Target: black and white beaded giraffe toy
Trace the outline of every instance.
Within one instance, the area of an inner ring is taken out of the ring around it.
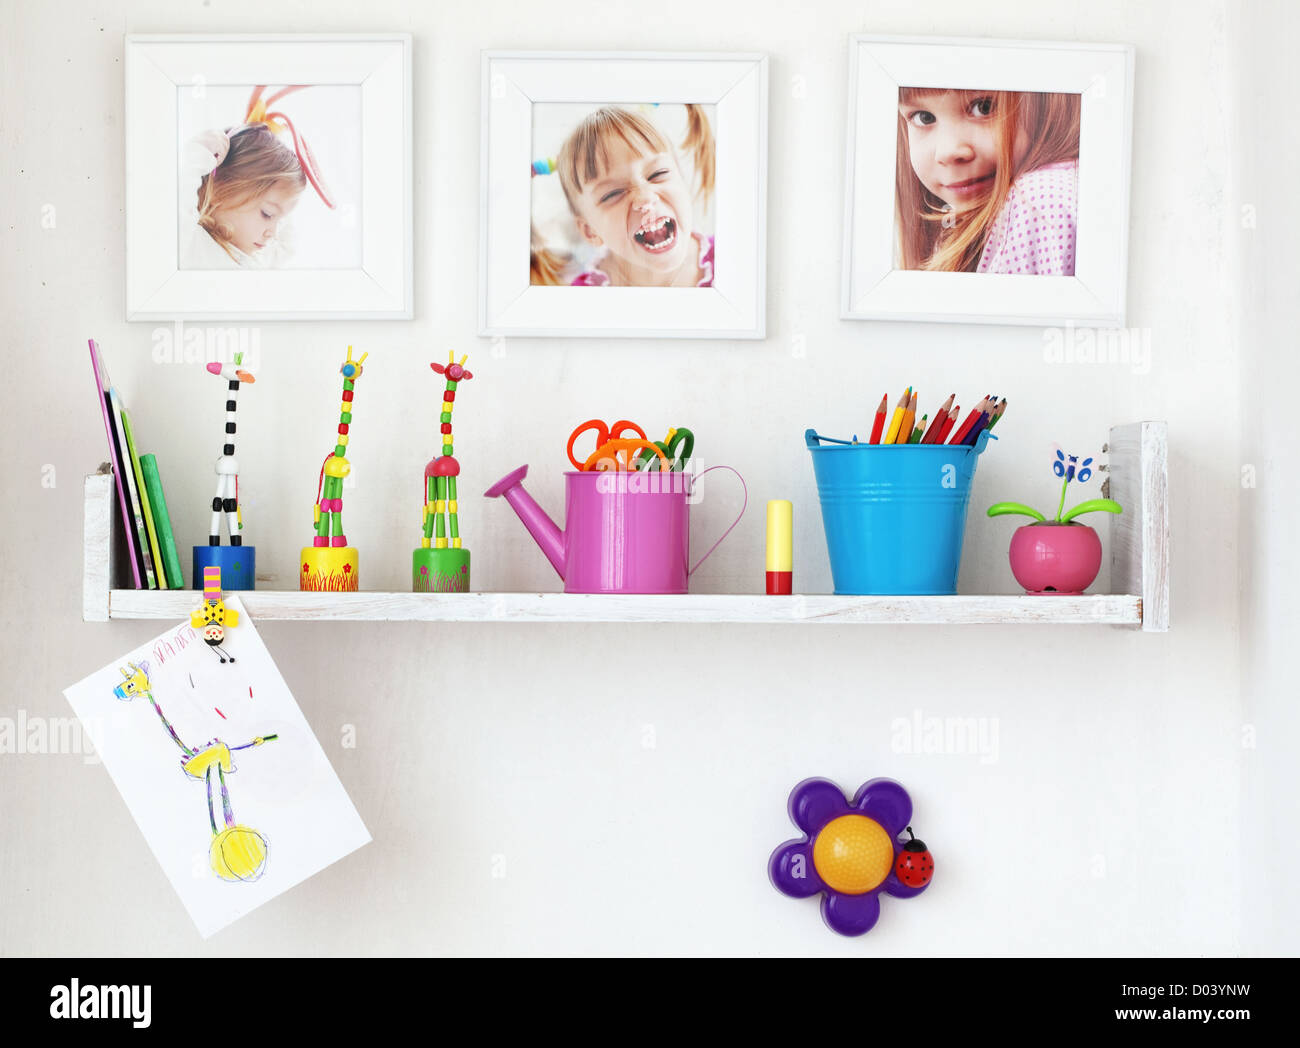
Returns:
[[[206,364],[207,371],[227,381],[226,411],[222,452],[214,467],[217,477],[215,492],[211,504],[212,515],[207,545],[193,547],[193,589],[203,589],[204,568],[219,567],[224,587],[228,590],[250,590],[255,588],[255,547],[243,545],[242,535],[243,523],[238,494],[239,468],[235,455],[236,414],[238,393],[241,385],[254,383],[255,377],[241,367],[243,354],[236,353],[233,364],[214,362]],[[229,545],[221,545],[221,528],[224,516]]]

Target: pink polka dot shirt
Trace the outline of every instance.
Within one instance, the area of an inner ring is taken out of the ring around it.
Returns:
[[[1073,276],[1075,271],[1077,208],[1077,159],[1045,165],[1021,175],[1013,184],[1001,211],[992,224],[976,273]]]

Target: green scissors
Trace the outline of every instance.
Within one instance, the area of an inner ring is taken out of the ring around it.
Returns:
[[[692,430],[683,427],[679,428],[671,428],[663,441],[655,442],[656,446],[670,462],[670,471],[683,471],[693,452],[694,438]],[[637,470],[646,470],[658,457],[652,449],[647,448],[638,458]],[[679,458],[678,449],[683,449]]]

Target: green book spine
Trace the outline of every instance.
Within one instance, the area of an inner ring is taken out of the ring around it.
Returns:
[[[151,454],[141,455],[139,461],[152,512],[154,525],[163,560],[168,587],[174,589],[184,589],[184,581],[155,456]]]
[[[122,415],[124,432],[126,436],[131,464],[137,486],[146,532],[157,582],[157,588],[169,588],[156,535],[149,497],[144,482],[129,415],[123,406]]]
[[[141,492],[136,483],[136,459],[131,450],[123,407],[114,387],[109,389],[109,394],[118,431],[123,478],[130,496],[134,524],[144,569],[144,589],[158,589],[158,585],[141,498]]]

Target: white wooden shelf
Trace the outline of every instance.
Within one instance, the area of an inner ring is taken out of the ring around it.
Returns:
[[[1081,597],[961,596],[708,595],[653,596],[522,593],[423,594],[388,592],[325,594],[318,592],[270,591],[238,591],[238,597],[256,620],[434,621],[452,622],[819,623],[911,623],[915,624],[1030,623],[1142,625],[1141,599],[1133,595],[1086,595]],[[110,592],[110,618],[182,619],[198,605],[196,591],[161,591],[114,590]]]
[[[777,597],[756,594],[656,596],[525,593],[420,594],[403,592],[334,593],[260,590],[237,592],[249,613],[258,620],[417,621],[495,623],[528,622],[746,624],[1107,624],[1160,632],[1168,629],[1168,538],[1165,422],[1146,422],[1112,428],[1109,445],[1110,493],[1126,510],[1110,519],[1111,579],[1124,593],[1076,596],[981,595],[930,596],[843,596],[812,594]],[[111,474],[87,476],[83,617],[87,622],[114,619],[184,619],[198,604],[194,590],[151,591],[117,588],[127,579],[125,546]]]

